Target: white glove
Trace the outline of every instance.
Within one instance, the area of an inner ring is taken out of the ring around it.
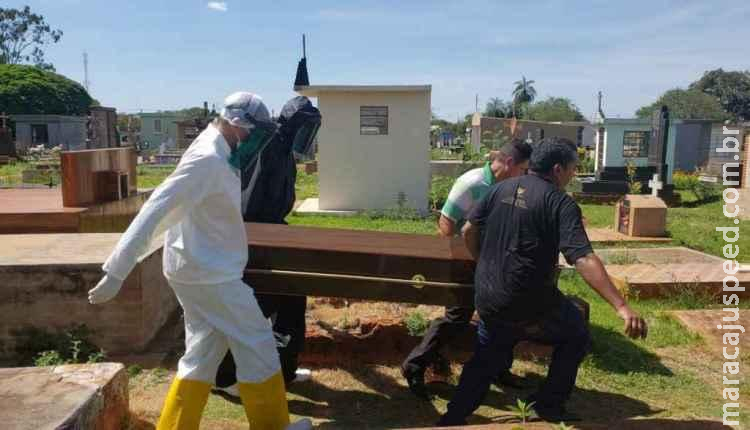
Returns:
[[[106,302],[112,299],[117,295],[123,284],[123,281],[113,276],[105,274],[105,275],[100,281],[95,288],[91,289],[88,293],[89,302],[92,304],[98,304]]]

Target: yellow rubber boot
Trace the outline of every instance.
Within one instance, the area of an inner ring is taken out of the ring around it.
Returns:
[[[198,430],[203,410],[206,404],[211,389],[211,385],[205,382],[175,378],[171,386],[165,401],[156,430]]]
[[[267,380],[259,383],[252,383],[242,382],[238,383],[238,387],[243,405],[245,409],[246,415],[252,430],[285,430],[290,423],[285,387],[282,373],[278,372]]]

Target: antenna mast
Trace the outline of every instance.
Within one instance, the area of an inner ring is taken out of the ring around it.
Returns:
[[[86,52],[84,50],[83,54],[84,70],[84,86],[87,92],[89,92],[89,87],[90,85],[88,71],[88,56]]]

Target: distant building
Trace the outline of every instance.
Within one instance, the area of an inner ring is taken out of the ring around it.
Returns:
[[[191,119],[187,119],[176,121],[177,132],[176,149],[182,150],[187,149],[190,145],[207,126],[211,120],[210,118],[193,118]]]
[[[87,149],[87,118],[83,116],[45,115],[11,115],[15,122],[16,146],[17,151],[23,151],[33,146],[44,145],[47,149],[59,146],[64,150],[76,150]]]
[[[317,98],[323,120],[318,137],[319,198],[316,209],[323,211],[386,209],[403,205],[427,212],[430,174],[429,168],[431,85],[315,85],[294,87],[300,95]]]
[[[670,184],[673,171],[678,170],[692,172],[699,169],[713,172],[720,171],[722,163],[731,161],[732,153],[726,156],[716,153],[716,148],[721,146],[723,137],[722,131],[723,123],[718,121],[694,119],[689,120],[671,119],[668,136],[666,163],[668,167],[667,179]],[[629,162],[638,167],[649,166],[648,156],[651,134],[651,119],[626,119],[612,118],[603,120],[596,127],[595,171],[599,171],[607,167],[625,167]]]
[[[479,150],[483,146],[489,146],[500,142],[506,139],[518,138],[535,143],[545,137],[550,137],[554,136],[569,139],[580,147],[592,148],[594,144],[594,129],[591,124],[585,121],[571,122],[550,122],[505,118],[486,117],[476,112],[472,117],[471,128],[471,143],[475,150]]]
[[[700,170],[710,175],[722,176],[722,165],[725,163],[734,163],[739,162],[733,158],[736,153],[730,152],[717,153],[717,149],[724,146],[724,139],[730,135],[724,133],[724,123],[713,123],[711,127],[709,145],[701,147],[700,152]],[[734,135],[741,144],[743,154],[740,157],[740,171],[743,171],[742,179],[744,188],[750,186],[750,165],[747,164],[750,159],[750,122],[739,124],[726,124],[727,129],[733,130],[737,130],[738,134]],[[733,146],[731,143],[727,143],[727,147]]]
[[[167,146],[167,149],[171,150],[175,148],[178,141],[178,131],[177,122],[185,119],[175,114],[157,112],[155,113],[141,113],[137,115],[141,120],[141,125],[140,140],[142,144],[148,143],[148,150],[157,150],[164,142]]]

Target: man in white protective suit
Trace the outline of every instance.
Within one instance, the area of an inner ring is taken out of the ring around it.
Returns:
[[[239,392],[251,428],[260,430],[309,429],[312,423],[306,419],[290,425],[286,394],[276,344],[270,323],[262,314],[251,288],[241,280],[248,258],[248,247],[241,209],[241,189],[240,168],[255,162],[277,129],[261,97],[248,92],[237,92],[227,97],[221,115],[202,132],[185,152],[175,170],[153,193],[124,234],[103,266],[106,275],[89,294],[91,304],[103,303],[115,297],[129,273],[154,240],[165,231],[163,262],[164,274],[184,310],[186,350],[178,365],[178,370],[165,401],[157,429],[197,429],[220,363],[229,348],[235,358]]]

